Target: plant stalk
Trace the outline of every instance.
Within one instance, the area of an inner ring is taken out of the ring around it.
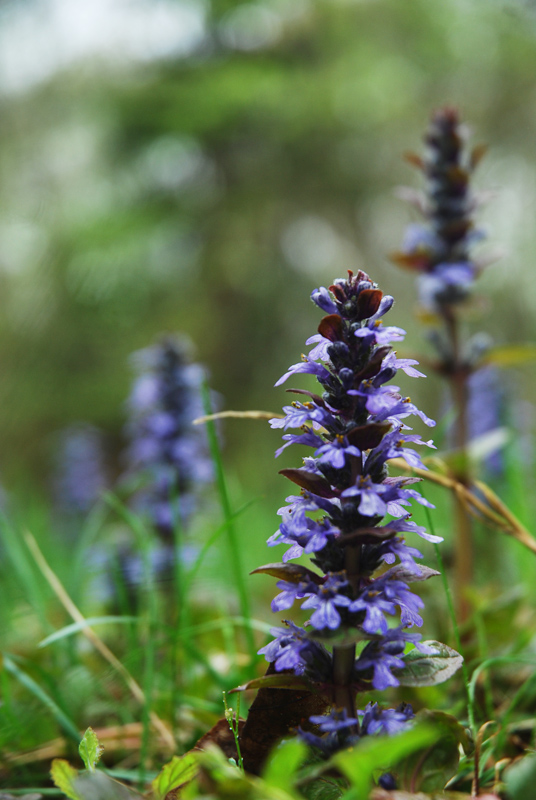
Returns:
[[[352,686],[353,673],[356,655],[356,644],[333,646],[333,668],[334,702],[337,707],[345,708],[349,717],[356,718],[355,692]],[[359,586],[359,579],[361,555],[361,545],[348,545],[345,549],[345,570],[351,589],[351,595],[353,599],[357,597]]]
[[[455,477],[464,486],[470,486],[471,480],[468,457],[468,443],[469,439],[468,422],[468,394],[467,373],[462,360],[459,341],[459,320],[451,306],[446,308],[444,316],[452,359],[449,379],[452,398],[456,413],[454,428],[454,443],[460,458]],[[455,537],[455,577],[457,613],[459,622],[464,622],[470,614],[470,607],[466,594],[466,588],[472,584],[474,577],[474,537],[472,521],[459,497],[455,493],[454,497]]]

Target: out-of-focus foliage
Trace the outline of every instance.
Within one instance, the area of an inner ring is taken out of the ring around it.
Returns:
[[[0,278],[3,302],[0,318],[0,437],[3,443],[1,471],[8,479],[30,464],[35,476],[44,471],[48,432],[83,418],[119,435],[128,387],[127,355],[165,330],[189,333],[229,408],[278,407],[280,398],[268,390],[312,327],[303,298],[316,284],[326,284],[349,268],[364,268],[399,300],[397,324],[410,325],[408,348],[421,348],[421,334],[411,322],[413,282],[388,264],[386,255],[396,247],[408,217],[392,188],[417,181],[400,157],[403,151],[416,147],[431,109],[446,103],[456,104],[491,150],[479,172],[480,185],[498,193],[485,212],[493,237],[508,252],[481,283],[493,299],[493,332],[500,342],[532,338],[536,287],[531,279],[536,181],[534,94],[533,77],[536,64],[536,19],[529,5],[473,0],[409,0],[268,0],[170,3],[197,18],[188,43],[139,56],[132,40],[124,58],[88,56],[17,91],[5,89],[0,134]],[[253,492],[264,486],[264,476],[250,467],[260,445],[271,451],[273,437],[255,422],[257,434],[241,444],[242,472],[252,475]],[[37,15],[40,4],[32,3],[25,13]]]

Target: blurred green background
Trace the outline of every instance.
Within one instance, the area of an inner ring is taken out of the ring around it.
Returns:
[[[489,331],[499,344],[535,338],[536,286],[534,275],[536,180],[536,12],[532,3],[485,0],[212,0],[19,0],[0,7],[0,277],[2,312],[0,316],[0,477],[8,491],[28,493],[47,486],[54,432],[74,421],[90,421],[106,431],[110,457],[117,461],[130,382],[129,353],[152,343],[164,330],[189,333],[227,409],[279,409],[288,396],[272,386],[288,365],[296,361],[319,318],[308,298],[311,290],[352,269],[363,268],[398,300],[389,320],[409,330],[404,353],[426,351],[422,326],[414,321],[414,278],[389,264],[388,254],[399,246],[405,225],[416,216],[393,193],[398,184],[419,186],[420,176],[401,159],[405,150],[420,150],[422,133],[434,107],[456,104],[473,130],[473,140],[491,147],[477,174],[477,185],[493,196],[479,216],[491,233],[484,251],[503,253],[478,284],[485,299],[471,324]],[[226,463],[242,497],[264,496],[267,534],[275,528],[274,497],[282,500],[287,489],[272,460],[280,435],[259,422],[231,422],[225,426]],[[441,413],[441,391],[435,378],[402,386],[434,417]],[[530,368],[512,378],[514,401],[530,400]]]
[[[488,196],[477,216],[489,233],[481,253],[502,255],[479,280],[466,332],[487,331],[499,345],[536,340],[536,0],[43,0],[0,1],[0,479],[16,524],[5,526],[1,575],[5,590],[0,622],[3,646],[29,659],[25,666],[80,726],[139,720],[138,705],[119,703],[113,675],[72,638],[57,647],[35,649],[45,636],[70,622],[26,550],[20,532],[28,528],[85,616],[101,612],[111,600],[107,585],[96,586],[92,569],[108,576],[118,547],[131,531],[109,508],[69,525],[50,512],[49,495],[58,432],[74,422],[89,422],[103,430],[112,478],[121,473],[127,399],[133,379],[129,354],[154,343],[163,331],[189,334],[225,409],[278,411],[291,397],[272,385],[299,357],[322,315],[309,299],[311,290],[360,267],[398,300],[386,319],[409,332],[398,354],[431,356],[423,324],[414,317],[417,303],[414,277],[389,263],[415,213],[395,195],[396,186],[421,187],[421,176],[402,159],[405,152],[422,150],[422,136],[434,108],[455,104],[471,129],[473,143],[487,142],[490,150],[476,172],[476,186]],[[170,668],[156,708],[172,718],[177,691],[214,701],[211,714],[221,716],[221,689],[237,685],[240,642],[231,659],[224,619],[239,612],[236,571],[242,570],[254,617],[272,624],[273,580],[246,572],[282,555],[264,544],[279,524],[276,511],[293,490],[277,471],[300,463],[291,450],[274,462],[281,435],[263,421],[231,420],[222,425],[225,469],[233,512],[254,500],[235,522],[241,562],[229,552],[229,530],[222,528],[217,492],[207,494],[189,537],[203,545],[221,530],[188,598],[195,623],[221,624],[223,633],[190,634],[201,654],[183,655],[173,639],[161,673]],[[519,543],[477,525],[477,577],[471,598],[477,615],[484,608],[491,654],[522,650],[533,637],[534,563]],[[534,361],[501,372],[509,402],[504,423],[516,431],[505,450],[506,468],[491,484],[531,530],[536,504],[534,464]],[[140,628],[112,630],[110,642],[137,679],[152,667],[143,613],[156,602],[158,625],[184,619],[181,602],[170,602],[165,585],[160,599],[141,593]],[[0,748],[28,748],[58,734],[56,722],[26,690],[15,689]],[[399,380],[402,388],[427,414],[441,421],[447,406],[439,378]],[[433,532],[446,536],[442,555],[451,578],[453,525],[450,497],[438,487],[421,484],[426,496],[438,505]],[[442,639],[451,636],[440,585],[427,592],[424,635]],[[434,688],[419,696],[418,704],[451,709],[449,696]],[[184,726],[187,743],[213,723]],[[179,688],[174,671],[177,657],[186,664]],[[430,525],[422,507],[412,517],[419,524]],[[433,550],[424,545],[425,563],[435,566]],[[197,671],[205,653],[214,670]]]

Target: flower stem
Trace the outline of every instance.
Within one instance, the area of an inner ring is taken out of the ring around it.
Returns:
[[[333,668],[334,700],[336,707],[346,708],[348,716],[355,717],[356,713],[355,704],[355,693],[351,686],[356,655],[356,646],[354,645],[334,646],[333,651]],[[357,597],[359,586],[359,578],[361,555],[361,545],[348,545],[345,549],[345,570],[351,589],[352,598]]]
[[[334,694],[334,705],[339,708],[345,708],[349,717],[355,717],[356,712],[355,705],[355,694],[351,684],[352,675],[355,663],[356,649],[355,644],[344,646],[334,646],[333,651],[333,672]]]
[[[454,435],[454,442],[460,457],[460,462],[456,469],[456,479],[467,487],[471,481],[468,459],[467,447],[469,438],[467,412],[468,398],[467,372],[464,366],[459,346],[459,320],[451,306],[447,306],[444,311],[444,318],[451,351],[450,389],[456,412]],[[465,593],[467,588],[473,581],[474,576],[473,537],[473,525],[464,505],[458,496],[454,494],[454,507],[456,532],[455,547],[456,595],[458,617],[461,622],[465,621],[470,613],[470,607]]]

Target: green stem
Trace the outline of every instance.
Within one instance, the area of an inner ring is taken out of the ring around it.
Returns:
[[[256,657],[256,649],[251,622],[249,599],[245,582],[241,556],[236,529],[233,523],[234,516],[232,512],[217,436],[213,420],[209,419],[207,423],[207,431],[210,449],[215,470],[221,505],[227,528],[228,543],[230,554],[231,565],[235,585],[237,589],[241,613],[245,620],[245,633],[248,651],[253,662]],[[211,415],[212,411],[209,388],[205,382],[202,388],[203,404],[206,415]]]
[[[462,643],[451,592],[446,575],[444,564],[438,544],[434,542],[434,547],[437,561],[445,593],[450,618],[452,623],[455,641],[458,652],[463,657]],[[469,689],[470,683],[465,658],[462,663],[462,671],[467,697],[468,718],[470,723],[471,729],[475,731],[474,704],[474,699],[471,694]],[[433,522],[429,508],[425,506],[424,508],[427,519],[427,523],[431,534],[435,535]]]

